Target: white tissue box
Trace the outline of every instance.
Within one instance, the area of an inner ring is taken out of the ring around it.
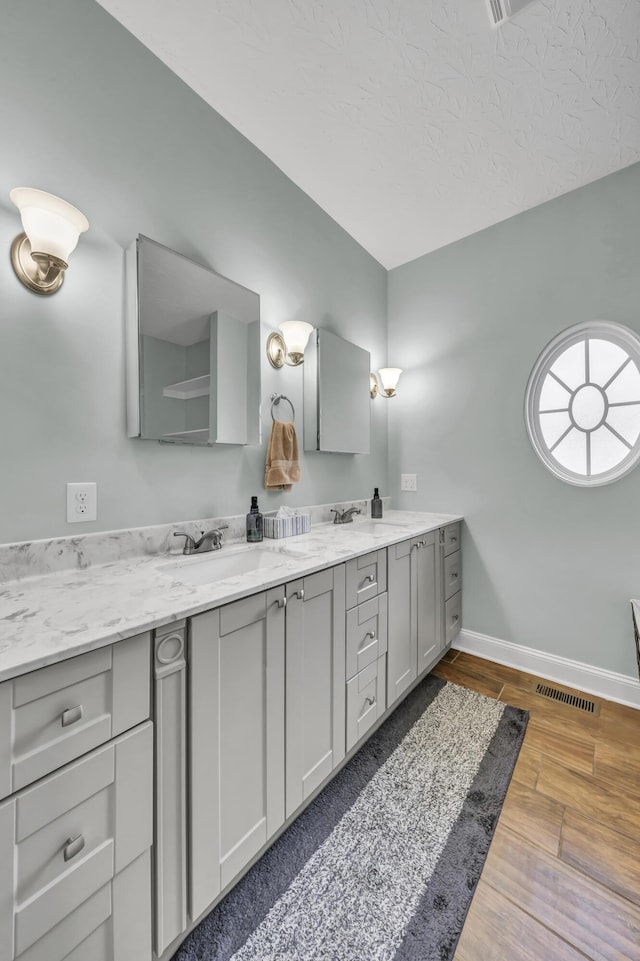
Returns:
[[[274,538],[282,538],[307,533],[311,530],[311,517],[310,513],[297,513],[290,516],[277,518],[275,510],[274,512],[263,514],[263,533],[265,537]]]

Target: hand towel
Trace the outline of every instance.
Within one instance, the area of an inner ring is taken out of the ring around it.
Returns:
[[[300,480],[300,467],[298,457],[298,445],[295,427],[293,423],[275,420],[272,426],[268,447],[265,474],[265,490],[284,490],[289,492],[292,488],[292,484]]]

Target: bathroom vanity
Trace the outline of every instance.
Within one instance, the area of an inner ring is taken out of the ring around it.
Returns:
[[[180,579],[186,564],[207,563],[205,558],[138,557],[1,585],[0,596],[0,957],[12,961],[119,961],[168,959],[184,937],[291,822],[446,650],[461,625],[460,517],[392,512],[381,522],[362,520],[340,528],[326,523],[299,537],[262,545],[270,563],[241,575],[196,586]]]

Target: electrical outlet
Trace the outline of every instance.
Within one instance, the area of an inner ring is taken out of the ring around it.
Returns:
[[[401,474],[401,491],[417,491],[417,474]]]
[[[93,521],[97,519],[97,484],[93,482],[85,482],[81,483],[67,483],[67,522],[72,523]]]

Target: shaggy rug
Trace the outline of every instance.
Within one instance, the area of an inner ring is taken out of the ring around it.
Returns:
[[[525,732],[528,713],[429,675],[412,693],[250,871],[188,937],[174,956],[174,961],[445,961],[452,958],[490,843]]]

